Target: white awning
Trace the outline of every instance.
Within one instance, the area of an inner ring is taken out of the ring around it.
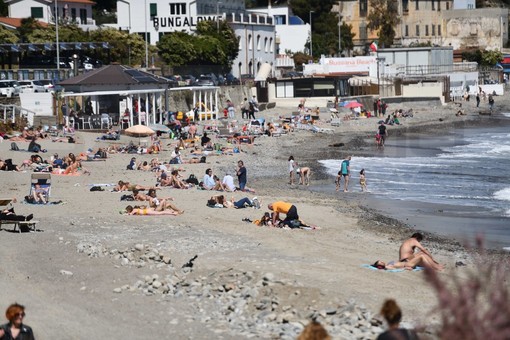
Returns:
[[[270,64],[269,63],[265,63],[263,64],[262,64],[254,80],[257,81],[266,81],[269,76],[270,76],[271,72],[272,69]]]
[[[375,77],[365,76],[364,77],[358,76],[354,76],[348,80],[350,86],[368,86],[372,84],[377,85],[378,83],[381,85],[391,85],[392,83],[383,79],[379,79]]]

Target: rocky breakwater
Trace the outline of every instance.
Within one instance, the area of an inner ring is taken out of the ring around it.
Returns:
[[[136,244],[132,247],[124,249],[109,249],[101,244],[80,243],[77,247],[78,252],[86,254],[90,257],[109,257],[119,262],[119,266],[130,266],[133,270],[148,269],[155,273],[139,275],[135,282],[112,288],[113,292],[119,294],[142,294],[148,297],[155,296],[165,299],[178,299],[192,305],[201,314],[192,315],[193,319],[206,325],[215,333],[225,333],[245,337],[295,339],[312,319],[320,322],[334,338],[345,339],[372,339],[383,331],[383,323],[380,318],[354,300],[343,302],[331,302],[324,306],[319,306],[313,295],[317,293],[313,288],[305,287],[298,282],[279,278],[271,273],[260,273],[248,271],[241,271],[233,268],[205,273],[195,264],[196,256],[183,265],[177,267],[173,264],[171,254],[165,254],[153,246],[145,244]]]

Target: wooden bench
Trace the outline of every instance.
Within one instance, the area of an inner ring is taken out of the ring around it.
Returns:
[[[12,225],[14,226],[13,231],[19,230],[18,231],[19,233],[23,232],[32,231],[36,231],[36,227],[39,222],[34,220],[28,221],[24,221],[4,220],[0,220],[0,231],[2,228],[2,226],[7,225]]]

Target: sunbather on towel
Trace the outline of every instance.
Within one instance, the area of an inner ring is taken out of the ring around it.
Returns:
[[[153,208],[145,207],[141,207],[128,205],[125,210],[127,214],[132,215],[178,215],[178,213],[172,210],[167,210],[157,211]]]
[[[380,260],[375,261],[372,266],[378,269],[403,269],[410,270],[414,269],[418,266],[430,268],[431,269],[440,271],[444,269],[444,266],[437,264],[433,261],[432,261],[430,257],[423,253],[417,253],[411,260],[403,262],[399,261],[386,263]]]

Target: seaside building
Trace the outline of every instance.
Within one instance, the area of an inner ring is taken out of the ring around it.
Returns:
[[[92,30],[97,28],[95,21],[92,15],[92,8],[95,2],[90,0],[3,0],[8,7],[9,18],[26,18],[31,17],[45,23],[54,24],[57,18],[60,23],[73,23],[84,30]],[[56,13],[55,10],[55,3],[56,5]]]
[[[163,0],[142,1],[138,0],[118,0],[117,5],[117,28],[139,34],[151,44],[156,44],[164,34],[180,31],[190,33],[194,32],[198,23],[203,20],[226,20],[234,31],[239,40],[239,54],[233,65],[232,74],[238,78],[241,74],[256,74],[262,64],[268,63],[274,68],[276,51],[275,27],[272,16],[261,13],[247,12],[244,5],[244,0],[219,1],[205,0],[183,0],[178,2]]]
[[[441,1],[399,0],[398,5],[398,12],[399,22],[395,28],[396,34],[393,47],[404,46],[417,46],[425,44],[432,46],[451,46],[455,49],[478,48],[493,50],[503,48],[508,40],[508,8],[482,8],[476,9],[476,0],[467,0]],[[353,26],[354,40],[354,52],[358,54],[368,54],[368,47],[377,37],[377,32],[368,29],[368,15],[371,9],[369,0],[359,0],[346,2],[342,1],[332,10],[340,14],[340,22],[344,22]]]

